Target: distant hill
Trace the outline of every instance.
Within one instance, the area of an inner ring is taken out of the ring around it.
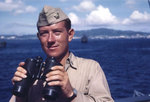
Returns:
[[[138,38],[146,38],[150,39],[150,33],[145,32],[133,31],[126,31],[120,30],[108,29],[104,28],[100,28],[98,29],[84,30],[80,31],[76,31],[75,37],[78,38],[83,37],[81,36],[85,35],[89,38],[94,39],[116,39],[120,38],[129,39],[133,38],[131,39]]]
[[[100,28],[98,29],[84,30],[80,31],[76,31],[76,35],[78,36],[85,35],[89,36],[104,35],[116,36],[123,35],[133,35],[137,34],[146,35],[150,35],[150,33],[145,32],[133,31],[129,31],[117,30],[104,28]]]

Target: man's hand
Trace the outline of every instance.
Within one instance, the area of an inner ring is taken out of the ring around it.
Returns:
[[[46,75],[47,79],[46,77],[46,81],[48,82],[48,85],[53,86],[60,86],[62,90],[63,94],[64,92],[65,97],[67,97],[67,98],[72,96],[73,94],[73,89],[70,83],[68,75],[63,66],[54,66],[53,68],[52,66],[52,71],[47,74]]]
[[[17,68],[17,70],[14,75],[12,79],[12,83],[14,84],[14,82],[19,81],[23,80],[22,79],[27,77],[26,73],[28,72],[22,67],[25,63],[23,62],[21,62]]]

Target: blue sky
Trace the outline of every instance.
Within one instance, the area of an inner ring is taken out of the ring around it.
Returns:
[[[62,8],[64,12],[68,15],[72,22],[72,27],[76,30],[81,30],[97,28],[111,28],[121,30],[128,30],[139,31],[150,32],[150,8],[148,4],[148,0],[0,0],[0,34],[35,34],[37,31],[36,27],[36,23],[38,18],[38,15],[44,5],[50,5],[50,6]]]

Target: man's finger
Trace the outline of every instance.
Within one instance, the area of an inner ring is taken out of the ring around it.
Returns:
[[[47,74],[46,73],[46,77],[48,77],[56,75],[64,76],[63,72],[59,70],[56,70],[52,71]]]
[[[64,72],[65,70],[63,66],[54,66],[50,69],[53,70],[59,70]]]
[[[21,72],[25,74],[28,72],[23,68],[21,67],[17,67],[17,71]]]
[[[19,66],[24,66],[25,64],[25,62],[21,62],[20,61]]]
[[[24,74],[24,73],[17,71],[16,71],[14,75],[15,77],[26,78],[28,76]]]
[[[62,81],[63,79],[63,77],[59,75],[56,75],[46,78],[46,81],[49,81],[47,82],[52,81],[57,81],[55,80]]]

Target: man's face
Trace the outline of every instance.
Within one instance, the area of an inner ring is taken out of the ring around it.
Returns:
[[[51,56],[58,58],[65,56],[69,51],[69,47],[68,44],[72,39],[73,36],[71,32],[73,31],[69,30],[69,31],[66,30],[64,21],[60,22],[55,24],[53,24],[49,26],[44,26],[39,28],[39,32],[38,37],[41,43],[43,49],[49,58]],[[74,32],[73,33],[74,35]]]

